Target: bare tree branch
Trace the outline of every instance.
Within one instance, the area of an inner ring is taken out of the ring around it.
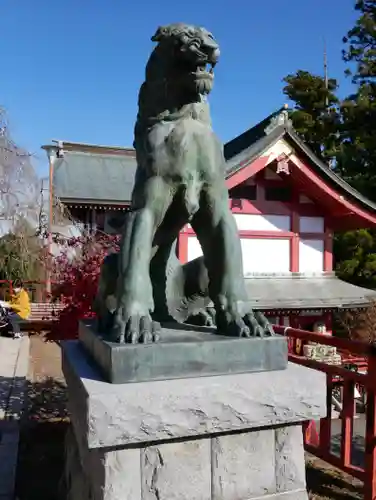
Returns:
[[[10,135],[6,113],[4,109],[0,107],[0,218],[7,221],[11,230],[21,217],[29,221],[32,226],[36,223],[36,211],[39,204],[39,180],[31,161],[31,156],[28,152],[16,145]]]

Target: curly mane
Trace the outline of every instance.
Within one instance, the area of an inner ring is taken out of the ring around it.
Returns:
[[[183,118],[191,117],[210,124],[210,116],[205,94],[210,93],[213,75],[201,71],[201,75],[206,76],[209,82],[206,86],[197,84],[198,79],[196,71],[199,62],[191,61],[191,67],[184,66],[183,56],[193,47],[202,47],[208,39],[213,41],[211,34],[204,29],[182,24],[178,24],[158,29],[152,40],[158,43],[150,56],[146,66],[145,79],[139,91],[138,105],[139,109],[135,129],[135,140],[151,126],[162,121],[170,122]],[[203,82],[204,78],[199,79]]]

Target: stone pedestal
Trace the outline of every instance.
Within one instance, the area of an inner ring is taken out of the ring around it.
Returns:
[[[105,383],[87,357],[79,342],[71,341],[63,345],[63,367],[68,387],[72,427],[67,437],[66,472],[70,500],[238,500],[265,499],[307,500],[302,429],[302,421],[325,417],[326,405],[325,374],[292,364],[280,371],[122,384]]]
[[[214,328],[202,327],[202,328],[176,324],[162,328],[160,341],[152,344],[120,344],[107,341],[104,337],[97,333],[94,321],[88,320],[80,323],[79,334],[79,339],[82,345],[93,361],[106,381],[113,383],[148,382],[159,380],[190,378],[231,374],[281,370],[286,368],[288,355],[286,337],[276,336],[265,338],[235,338],[217,334]]]

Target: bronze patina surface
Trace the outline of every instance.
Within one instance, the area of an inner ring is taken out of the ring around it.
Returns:
[[[225,181],[225,163],[222,146],[212,129],[207,97],[213,87],[214,69],[219,59],[219,46],[211,33],[200,27],[179,23],[159,28],[152,39],[156,45],[147,63],[145,79],[139,91],[139,107],[135,130],[135,146],[138,164],[132,198],[131,211],[126,222],[119,255],[109,255],[103,266],[95,308],[98,314],[98,332],[106,332],[106,340],[118,343],[149,343],[157,340],[160,335],[160,321],[168,318],[183,321],[192,315],[200,314],[207,318],[206,309],[211,302],[216,326],[216,333],[234,337],[258,337],[273,336],[274,332],[264,315],[249,308],[242,270],[242,256],[238,230],[229,206],[229,199]],[[180,231],[189,221],[201,245],[204,256],[183,266],[179,264],[175,254],[175,243]],[[114,298],[114,306],[109,305],[109,298]]]

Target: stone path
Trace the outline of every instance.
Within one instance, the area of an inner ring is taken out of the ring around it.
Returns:
[[[25,405],[25,399],[27,388],[27,375],[29,359],[29,338],[26,336],[21,339],[13,339],[0,337],[0,500],[13,500],[16,471],[19,436],[19,429],[20,421]]]

